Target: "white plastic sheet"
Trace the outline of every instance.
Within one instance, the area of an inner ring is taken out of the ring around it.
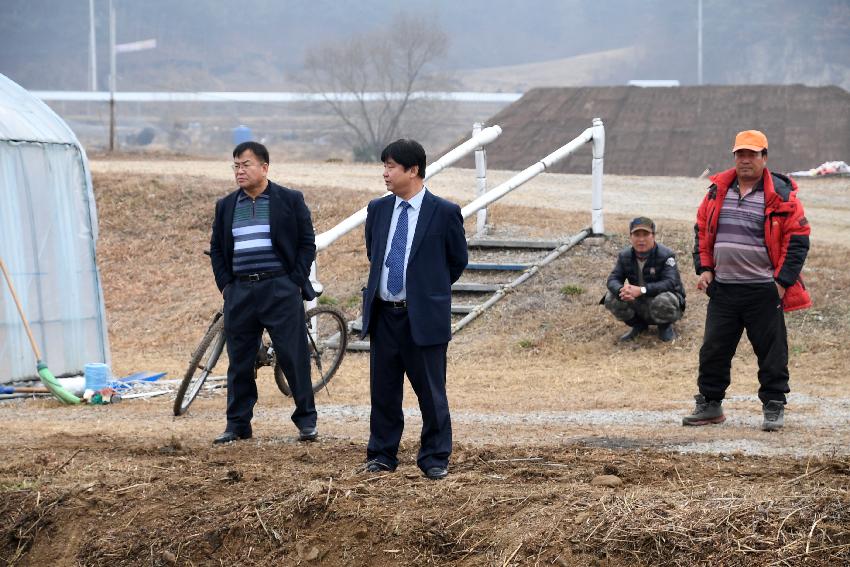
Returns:
[[[0,74],[0,256],[4,259],[43,357],[54,375],[80,374],[86,362],[110,362],[105,313],[95,250],[97,221],[90,176],[84,151],[67,125],[44,104]],[[2,282],[0,292],[0,383],[36,377],[35,359],[6,283]]]

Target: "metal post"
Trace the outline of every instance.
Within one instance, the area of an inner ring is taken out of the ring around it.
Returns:
[[[702,0],[698,0],[698,44],[697,48],[698,54],[698,63],[697,67],[698,71],[698,85],[703,85],[703,7]]]
[[[592,233],[598,235],[604,234],[604,228],[602,204],[604,151],[605,143],[605,132],[603,123],[601,118],[593,118],[593,124],[592,128],[593,134],[592,144],[593,149],[592,172]]]
[[[309,282],[318,282],[317,269],[317,262],[315,259],[311,265],[309,277]],[[312,309],[318,305],[317,299],[314,299],[307,301],[306,309]],[[316,289],[315,292],[320,293],[320,290]]]
[[[475,150],[476,182],[476,197],[483,195],[487,191],[486,176],[486,150],[481,146]],[[487,230],[487,226],[488,212],[486,207],[477,212],[476,221],[476,236],[481,236],[485,234]],[[473,127],[473,137],[479,134],[482,129],[482,123],[476,122]]]
[[[94,4],[94,0],[89,0],[89,17],[90,29],[89,38],[90,60],[90,87],[91,91],[97,91],[97,68],[96,45],[95,13]]]
[[[110,92],[110,115],[109,138],[109,151],[114,152],[116,145],[115,106],[116,74],[116,22],[113,4],[113,0],[109,0],[109,17],[110,39],[109,43],[110,61],[110,78],[109,82]]]

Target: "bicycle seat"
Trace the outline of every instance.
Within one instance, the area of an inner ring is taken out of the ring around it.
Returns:
[[[324,290],[324,286],[318,281],[314,279],[311,278],[310,281],[312,287],[317,297],[321,296]]]

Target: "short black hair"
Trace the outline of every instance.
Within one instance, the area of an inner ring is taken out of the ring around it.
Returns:
[[[406,172],[413,166],[418,166],[418,176],[423,179],[425,178],[426,161],[426,154],[422,145],[416,141],[411,139],[400,139],[391,143],[385,147],[380,156],[381,162],[386,163],[387,159],[392,159],[397,163],[403,166]]]
[[[236,146],[233,151],[233,157],[236,158],[246,151],[250,150],[253,153],[265,163],[270,163],[269,153],[267,148],[261,143],[253,141],[246,141]]]

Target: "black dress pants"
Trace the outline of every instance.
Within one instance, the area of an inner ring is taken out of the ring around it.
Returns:
[[[724,284],[714,280],[708,288],[709,300],[705,326],[704,341],[700,351],[698,385],[700,393],[710,400],[722,400],[730,383],[731,362],[744,329],[758,360],[759,397],[763,404],[774,399],[785,403],[789,385],[787,334],[781,301],[774,283],[756,284]]]
[[[264,328],[268,330],[280,365],[292,392],[296,407],[291,417],[297,428],[315,427],[317,418],[311,383],[309,353],[306,332],[305,314],[299,287],[286,275],[259,281],[234,281],[226,290],[224,308],[224,326],[229,363],[227,379],[227,430],[240,434],[250,433],[254,407],[258,397],[254,371],[256,357]]]
[[[370,437],[367,449],[367,460],[377,460],[393,470],[398,466],[397,453],[404,426],[404,417],[402,407],[404,374],[406,373],[418,400],[423,422],[417,464],[422,471],[438,466],[447,467],[452,448],[452,429],[446,391],[447,344],[420,347],[413,342],[407,310],[377,302],[370,327],[370,378],[371,400]]]

